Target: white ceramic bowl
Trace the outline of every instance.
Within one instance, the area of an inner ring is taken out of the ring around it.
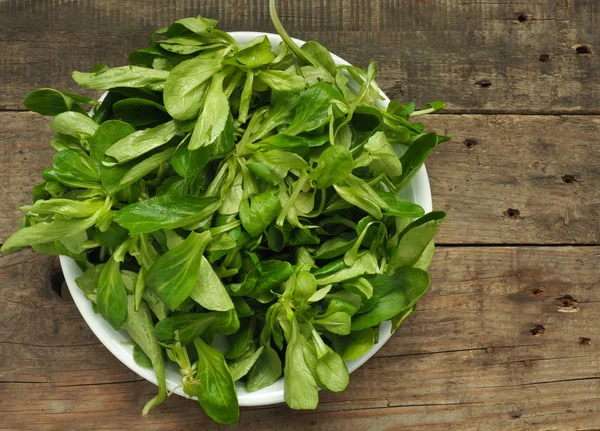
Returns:
[[[94,313],[91,303],[84,295],[74,280],[81,275],[81,271],[71,258],[64,256],[60,256],[60,260],[65,279],[75,303],[89,327],[108,350],[130,369],[148,381],[157,384],[154,372],[151,368],[144,368],[136,364],[133,358],[133,345],[123,343],[131,340],[124,330],[116,331],[98,314]],[[248,392],[240,381],[236,385],[237,393],[240,406],[258,406],[274,404],[284,402],[284,385],[282,377],[274,384],[255,392]],[[402,196],[422,206],[426,212],[431,212],[432,206],[430,187],[425,167],[423,166],[408,186],[400,192]],[[354,371],[363,364],[379,350],[391,336],[390,331],[391,326],[389,321],[380,324],[379,342],[372,347],[366,354],[355,360],[347,361],[347,365],[350,372]],[[169,364],[166,371],[167,389],[181,396],[188,397],[181,388],[182,378],[176,366]],[[275,48],[281,41],[280,36],[275,34],[242,31],[229,33],[239,42],[243,45],[256,37],[265,34]],[[349,65],[346,61],[335,55],[331,54],[336,64]],[[302,45],[304,41],[293,39],[298,45]],[[389,100],[385,96],[384,106],[388,104]]]

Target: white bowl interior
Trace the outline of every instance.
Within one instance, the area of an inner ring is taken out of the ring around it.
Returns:
[[[151,382],[157,384],[156,376],[151,368],[144,368],[136,364],[133,358],[133,346],[125,343],[131,341],[124,330],[116,331],[98,314],[94,313],[91,303],[84,295],[74,280],[81,275],[81,271],[71,258],[64,256],[60,256],[60,261],[67,285],[77,307],[88,325],[105,347],[124,364],[138,375]],[[283,377],[270,386],[255,392],[248,392],[242,383],[237,382],[236,387],[240,406],[258,406],[274,404],[284,402],[284,388]],[[432,211],[432,205],[430,187],[426,170],[424,165],[413,179],[410,184],[399,192],[402,196],[422,206],[426,212]],[[356,370],[377,352],[391,336],[390,332],[391,326],[390,321],[380,324],[379,342],[372,347],[367,353],[358,359],[346,362],[350,372]],[[181,388],[182,378],[175,365],[169,364],[166,371],[167,389],[181,396],[188,397]],[[229,33],[239,42],[244,44],[258,36],[266,34],[273,46],[277,46],[282,40],[279,35],[266,33],[240,31]],[[350,63],[335,55],[331,54],[336,64],[349,65]],[[298,45],[302,45],[304,41],[293,39]],[[385,97],[384,106],[389,102],[389,98]]]

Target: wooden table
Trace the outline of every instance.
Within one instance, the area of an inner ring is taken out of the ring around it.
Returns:
[[[381,86],[390,97],[422,103],[443,98],[448,102],[448,111],[425,120],[430,127],[455,139],[440,146],[427,164],[436,208],[449,212],[438,238],[439,246],[432,269],[433,285],[411,318],[374,358],[353,374],[348,390],[340,394],[323,393],[317,411],[294,412],[283,406],[243,409],[240,425],[225,428],[211,423],[195,403],[174,395],[143,420],[139,410],[156,388],[127,369],[98,342],[69,298],[56,257],[39,256],[28,250],[0,257],[0,427],[5,430],[180,430],[233,429],[256,430],[320,429],[327,430],[599,430],[600,424],[600,4],[591,0],[381,0],[279,1],[281,18],[292,36],[317,39],[348,61],[365,67],[372,58],[379,62]],[[38,86],[72,90],[71,70],[88,70],[99,61],[114,66],[125,64],[127,51],[146,46],[151,31],[181,17],[198,14],[219,19],[225,30],[272,31],[265,0],[80,1],[0,0],[0,243],[18,226],[20,215],[17,205],[30,202],[30,187],[40,180],[40,171],[51,164],[49,119],[24,111],[20,100]]]

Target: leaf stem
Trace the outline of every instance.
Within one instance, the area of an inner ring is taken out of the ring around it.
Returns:
[[[276,221],[277,226],[282,226],[288,213],[305,184],[308,179],[308,174],[304,172],[295,184],[295,188],[283,207]]]

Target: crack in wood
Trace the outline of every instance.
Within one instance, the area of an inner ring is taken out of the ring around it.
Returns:
[[[42,348],[75,348],[91,346],[97,346],[102,344],[99,341],[90,343],[83,343],[60,345],[61,344],[55,345],[47,345],[21,342],[3,341],[0,340],[0,344],[16,345],[21,346],[27,347]]]
[[[468,352],[483,351],[487,352],[490,347],[473,347],[475,348],[456,349],[440,351],[424,352],[411,353],[401,354],[388,355],[382,354],[384,355],[377,354],[371,359],[386,358],[406,357],[417,356],[432,355],[454,353]],[[520,345],[508,346],[492,346],[492,349],[509,349],[516,348],[537,346],[537,344],[518,344]]]

